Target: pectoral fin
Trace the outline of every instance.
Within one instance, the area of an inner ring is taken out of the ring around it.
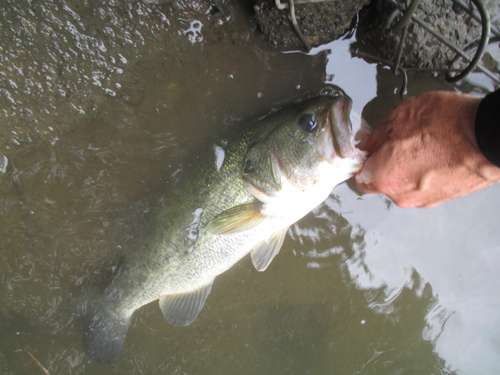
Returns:
[[[265,270],[269,265],[273,259],[278,253],[284,241],[288,228],[288,227],[275,233],[268,239],[261,242],[252,250],[251,254],[251,258],[254,265],[257,270],[261,272]]]
[[[159,304],[165,318],[170,324],[181,327],[191,324],[196,318],[203,307],[206,300],[211,290],[213,280],[204,286],[194,291],[188,293],[163,296],[159,298]]]
[[[230,234],[239,232],[253,228],[264,220],[267,216],[261,213],[262,204],[261,202],[246,204],[233,207],[223,212],[208,223],[208,230],[215,234]]]

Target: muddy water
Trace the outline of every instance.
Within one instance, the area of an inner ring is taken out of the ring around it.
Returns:
[[[374,124],[399,100],[400,77],[393,77],[388,70],[350,57],[349,49],[354,40],[338,41],[309,53],[275,53],[259,41],[248,6],[229,2],[221,6],[222,12],[207,3],[179,2],[172,5],[152,5],[128,1],[45,1],[28,4],[7,1],[1,7],[0,130],[2,134],[0,156],[0,299],[0,374],[43,374],[30,353],[52,374],[448,374],[492,374],[500,371],[499,351],[500,304],[498,300],[500,255],[498,186],[430,210],[400,210],[382,196],[358,196],[349,183],[339,186],[325,203],[290,229],[281,252],[264,273],[257,273],[247,257],[217,279],[199,319],[186,328],[171,327],[163,318],[155,302],[136,311],[118,362],[107,368],[92,363],[82,351],[80,328],[72,321],[69,306],[83,289],[108,279],[125,252],[132,251],[154,198],[167,192],[197,149],[223,144],[225,131],[265,113],[271,106],[328,83],[340,86],[354,101],[354,109]],[[446,85],[440,78],[417,76],[410,79],[409,96],[433,89],[454,89],[482,95],[493,87],[480,75],[458,86]]]

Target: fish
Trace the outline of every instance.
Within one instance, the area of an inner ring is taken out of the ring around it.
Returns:
[[[83,347],[89,357],[99,364],[108,365],[115,363],[122,346],[134,311],[156,299],[166,320],[172,325],[182,327],[191,324],[202,310],[216,277],[230,268],[248,254],[257,271],[265,271],[280,250],[289,227],[323,202],[331,193],[335,186],[351,177],[360,170],[366,157],[365,153],[354,146],[350,117],[352,100],[344,95],[318,95],[309,97],[277,110],[246,127],[240,127],[225,149],[219,148],[214,162],[213,147],[210,154],[201,153],[196,162],[186,166],[171,192],[164,197],[148,225],[139,248],[130,254],[107,287],[89,297],[79,310],[79,318],[83,334]]]

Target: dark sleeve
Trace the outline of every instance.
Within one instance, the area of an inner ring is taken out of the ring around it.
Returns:
[[[485,155],[488,160],[500,168],[500,89],[494,92],[489,94],[481,101],[477,111],[475,122],[475,132],[476,140],[481,151]]]

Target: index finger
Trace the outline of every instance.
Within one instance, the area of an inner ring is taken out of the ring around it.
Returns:
[[[372,182],[373,172],[372,168],[371,163],[372,158],[376,158],[376,154],[368,158],[360,172],[355,175],[355,181],[357,189],[362,193],[367,194],[379,193],[379,191],[373,186]]]
[[[366,145],[366,150],[368,154],[372,154],[377,151],[388,138],[387,127],[383,124],[378,125],[370,134],[367,140]]]

